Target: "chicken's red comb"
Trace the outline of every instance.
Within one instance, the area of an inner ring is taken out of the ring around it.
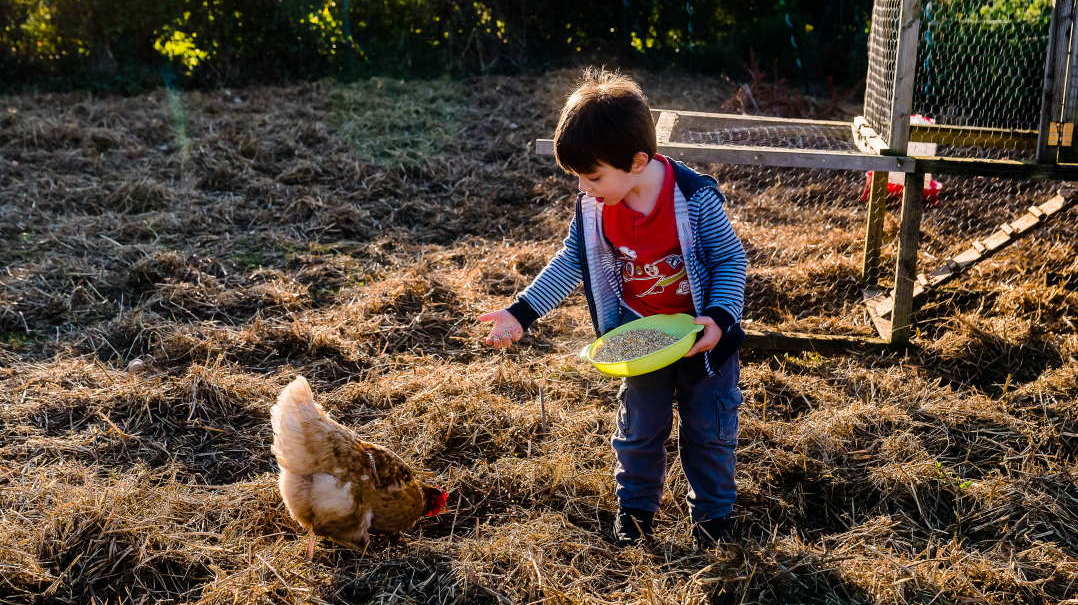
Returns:
[[[445,510],[448,498],[448,494],[446,491],[439,489],[439,493],[437,497],[435,505],[431,510],[427,512],[425,516],[434,516],[439,514]]]

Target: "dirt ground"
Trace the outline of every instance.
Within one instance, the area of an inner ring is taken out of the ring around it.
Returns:
[[[573,356],[592,336],[581,294],[575,294],[508,353],[485,348],[477,315],[507,305],[559,247],[570,213],[575,183],[529,145],[550,132],[574,73],[557,71],[540,77],[329,83],[102,98],[80,93],[0,97],[0,377],[0,603],[943,603],[1076,603],[1078,585],[1078,211],[1069,214],[924,300],[909,351],[828,354],[743,351],[736,542],[697,552],[690,542],[684,481],[672,439],[667,489],[653,546],[618,550],[608,540],[614,501],[611,447],[617,385]],[[863,174],[695,164],[718,178],[750,258],[746,313],[751,327],[872,335],[859,304]],[[307,376],[327,410],[366,439],[391,447],[450,493],[449,510],[394,541],[377,536],[365,552],[320,542],[312,561],[277,492],[268,412],[278,390],[298,374]],[[930,268],[1058,188],[1058,183],[953,178],[926,214],[921,261]],[[653,106],[705,111],[736,108],[735,86],[727,80],[640,72]],[[764,113],[824,118],[848,118],[858,99],[813,100],[758,81],[754,97]]]

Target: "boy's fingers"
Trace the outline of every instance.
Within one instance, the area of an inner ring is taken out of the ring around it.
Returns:
[[[499,312],[498,311],[486,313],[476,318],[480,321],[495,321]]]

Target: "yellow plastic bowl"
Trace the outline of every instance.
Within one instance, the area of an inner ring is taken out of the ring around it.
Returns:
[[[610,376],[621,377],[636,376],[657,370],[667,366],[682,358],[695,342],[695,334],[704,329],[703,325],[693,323],[693,317],[687,314],[671,314],[667,315],[653,315],[632,321],[612,330],[580,350],[580,356],[591,363],[599,371]],[[592,356],[604,343],[605,339],[627,331],[640,329],[658,329],[678,339],[676,343],[644,356],[629,360],[610,362],[598,362]]]

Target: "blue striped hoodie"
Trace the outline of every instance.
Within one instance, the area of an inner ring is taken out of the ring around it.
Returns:
[[[743,310],[747,261],[743,246],[731,226],[723,207],[725,200],[713,178],[697,173],[682,163],[673,160],[676,185],[674,189],[675,220],[696,315],[711,316],[723,331],[721,342],[704,358],[709,371],[718,366],[740,347],[745,335],[740,326]],[[622,306],[621,279],[613,249],[602,233],[602,202],[580,193],[576,203],[576,211],[562,248],[508,309],[526,330],[535,320],[553,310],[582,282],[593,326],[598,336],[618,326]]]

